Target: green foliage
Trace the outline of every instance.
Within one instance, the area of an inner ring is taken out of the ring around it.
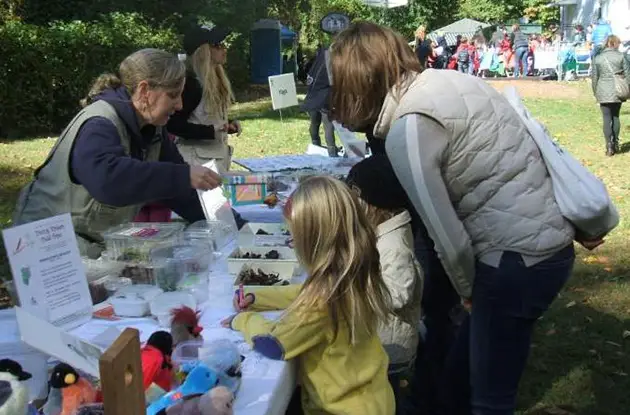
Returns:
[[[490,0],[461,0],[458,15],[463,18],[469,18],[488,23],[504,23],[509,20],[516,19],[522,17],[523,5],[523,0],[506,0],[502,1]]]
[[[79,108],[79,101],[87,92],[93,80],[102,72],[116,70],[119,63],[132,52],[141,48],[152,47],[173,51],[179,50],[179,40],[171,29],[152,29],[143,18],[136,14],[114,13],[93,24],[77,21],[64,23],[58,22],[45,27],[32,25],[17,21],[8,22],[0,26],[0,83],[0,123],[5,131],[12,135],[59,132]]]
[[[560,21],[560,7],[548,7],[549,1],[547,0],[525,0],[525,4],[524,15],[532,21],[542,23],[543,28],[547,28],[552,24],[558,24]]]
[[[20,13],[23,19],[29,23],[44,25],[51,21],[69,21],[78,20],[87,21],[98,20],[100,16],[116,12],[125,13],[140,13],[154,26],[162,26],[167,23],[179,26],[182,17],[201,14],[207,11],[208,1],[188,0],[173,1],[169,0],[19,0],[23,2]]]

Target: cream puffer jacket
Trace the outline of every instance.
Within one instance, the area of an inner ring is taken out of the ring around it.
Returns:
[[[421,268],[415,257],[410,213],[405,211],[378,226],[377,233],[378,238],[377,242],[383,279],[391,295],[394,312],[387,323],[379,326],[379,336],[390,359],[390,365],[404,366],[414,361],[419,338],[418,331],[421,315],[421,303],[423,287],[423,276]]]

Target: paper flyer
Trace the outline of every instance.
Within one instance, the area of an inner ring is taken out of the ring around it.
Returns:
[[[14,281],[22,307],[34,315],[58,327],[68,330],[78,326],[90,320],[92,313],[92,302],[71,219],[70,213],[57,216],[3,230],[3,237]]]

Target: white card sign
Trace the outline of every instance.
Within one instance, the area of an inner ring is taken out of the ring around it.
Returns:
[[[16,316],[20,330],[22,341],[32,347],[44,353],[70,365],[99,379],[99,360],[103,352],[101,348],[85,341],[62,330],[36,317],[20,307],[16,307]]]
[[[64,214],[4,230],[3,237],[15,284],[22,307],[37,317],[66,330],[76,327],[90,320],[92,313],[92,302],[70,215]]]
[[[281,109],[298,105],[298,101],[294,76],[291,72],[287,74],[284,74],[275,76],[271,76],[268,78],[272,101],[273,110]]]

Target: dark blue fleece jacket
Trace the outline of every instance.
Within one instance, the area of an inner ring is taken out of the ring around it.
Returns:
[[[175,145],[167,136],[165,129],[163,134],[156,135],[156,128],[150,125],[140,128],[137,116],[128,93],[125,88],[105,90],[96,100],[103,100],[112,105],[125,124],[131,138],[130,155],[126,154],[114,124],[110,121],[102,117],[91,118],[83,124],[75,141],[70,160],[70,170],[73,182],[84,186],[93,198],[101,203],[118,207],[155,202],[162,202],[182,217],[191,222],[204,219],[203,211],[195,190],[190,185],[190,167],[185,163]],[[148,146],[155,141],[159,141],[161,145],[159,161],[144,161]]]

